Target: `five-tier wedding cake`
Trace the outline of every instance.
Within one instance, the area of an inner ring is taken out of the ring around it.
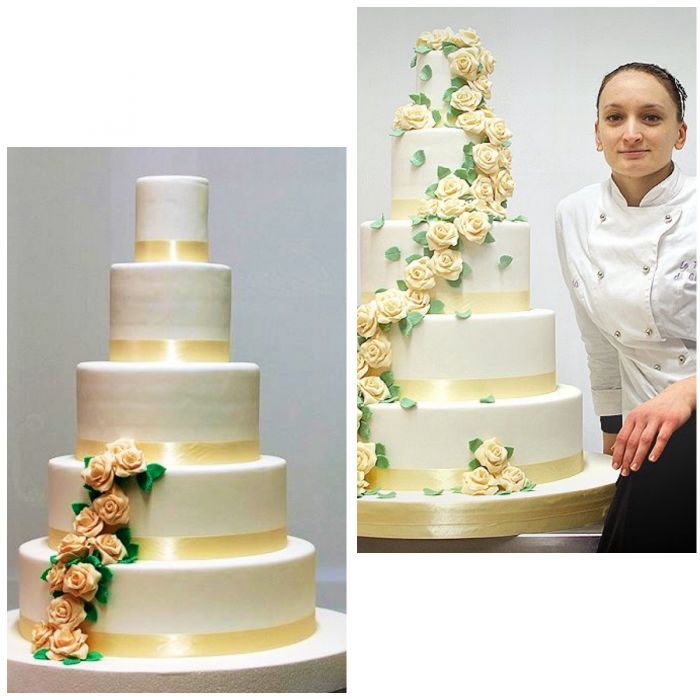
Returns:
[[[202,684],[180,688],[206,690],[206,673],[235,670],[237,654],[247,668],[268,664],[265,652],[281,650],[269,663],[275,665],[324,659],[327,681],[342,687],[333,676],[341,668],[337,628],[330,643],[321,639],[342,616],[315,607],[315,549],[309,542],[287,536],[285,460],[259,453],[259,368],[253,363],[229,362],[231,268],[208,262],[208,181],[198,176],[141,177],[136,184],[136,262],[111,266],[109,361],[81,363],[77,369],[77,428],[74,454],[49,460],[48,536],[20,546],[18,633],[27,640],[26,657],[35,663],[31,676],[80,664],[80,670],[120,669],[114,659],[155,660],[137,670],[159,672],[161,685],[167,659],[187,657],[230,659],[191,669],[203,674]],[[314,688],[313,679],[297,680],[296,689]],[[236,688],[229,676],[224,688]]]
[[[373,537],[436,538],[484,537],[577,526],[601,520],[610,498],[614,473],[602,455],[584,455],[582,448],[582,396],[579,389],[556,382],[554,312],[530,307],[530,227],[524,216],[512,216],[506,208],[515,186],[511,175],[511,130],[488,104],[495,61],[473,29],[424,32],[417,40],[411,65],[417,70],[417,91],[395,112],[392,136],[391,219],[381,216],[360,226],[360,302],[357,319],[357,454],[358,534]]]

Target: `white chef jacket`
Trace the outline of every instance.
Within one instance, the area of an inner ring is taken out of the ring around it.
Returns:
[[[646,194],[638,207],[630,207],[612,179],[584,188],[560,201],[556,211],[556,235],[560,264],[587,352],[594,409],[598,416],[625,414],[640,404],[654,397],[674,382],[694,375],[696,371],[696,178],[686,177],[676,165],[671,174]]]

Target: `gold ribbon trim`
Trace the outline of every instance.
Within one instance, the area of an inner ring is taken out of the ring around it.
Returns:
[[[110,340],[109,360],[121,362],[158,362],[162,361],[199,362],[229,362],[229,343],[225,341],[208,340],[152,339],[150,340]]]
[[[401,387],[402,394],[415,400],[426,401],[456,401],[477,399],[491,393],[496,395],[500,398],[514,398],[544,394],[555,391],[556,385],[555,371],[539,375],[477,379],[422,379],[416,380],[396,378],[394,382]]]
[[[315,613],[288,624],[259,629],[220,633],[200,634],[150,634],[146,635],[98,632],[86,624],[84,630],[88,634],[90,647],[97,649],[106,656],[123,657],[181,657],[212,656],[239,653],[248,653],[281,647],[301,641],[312,635],[316,629]],[[20,634],[31,642],[31,631],[36,623],[21,615],[18,623]]]
[[[462,474],[469,469],[465,466],[464,468],[450,469],[407,469],[392,467],[382,469],[375,467],[365,477],[369,483],[371,488],[379,488],[392,490],[419,491],[426,487],[434,489],[449,489],[462,485]],[[562,479],[575,475],[583,470],[583,451],[569,457],[546,462],[521,465],[516,465],[525,473],[528,478],[537,483],[545,483]]]
[[[133,537],[132,541],[139,544],[139,560],[171,561],[178,560],[198,560],[244,556],[271,552],[283,549],[287,544],[287,528],[279,529],[255,533],[221,536],[185,537]],[[50,527],[48,537],[48,544],[51,549],[57,550],[62,539],[70,533]]]
[[[529,290],[517,292],[472,293],[444,289],[435,294],[445,304],[444,313],[452,313],[456,311],[470,310],[474,313],[498,313],[530,310],[530,295]],[[361,303],[365,304],[373,300],[375,296],[372,292],[362,292],[361,297]]]
[[[135,243],[135,262],[208,262],[208,242],[204,241],[176,240],[140,240]]]
[[[137,440],[138,448],[143,451],[147,462],[157,462],[166,466],[179,465],[194,465],[227,464],[254,461],[260,458],[259,440],[243,441],[215,442],[145,442]],[[112,440],[85,440],[79,438],[76,443],[75,452],[76,459],[82,459],[86,456],[94,456],[102,453],[105,449],[105,444]]]

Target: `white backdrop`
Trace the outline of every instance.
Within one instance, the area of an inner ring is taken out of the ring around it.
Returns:
[[[490,103],[497,115],[505,118],[513,133],[513,175],[517,189],[508,204],[509,215],[526,214],[531,226],[531,297],[533,306],[551,308],[556,312],[557,364],[558,381],[580,387],[584,393],[584,448],[599,451],[601,442],[599,422],[593,413],[585,352],[558,265],[554,234],[554,212],[557,202],[570,193],[610,175],[603,157],[594,147],[595,100],[602,77],[616,66],[633,61],[656,63],[666,68],[683,84],[689,95],[686,111],[690,134],[685,148],[673,157],[686,174],[696,175],[696,38],[695,9],[635,8],[530,8],[371,8],[358,11],[358,221],[373,220],[383,212],[388,216],[390,197],[390,132],[395,108],[410,101],[407,95],[416,89],[416,71],[409,67],[416,38],[421,32],[449,26],[454,30],[473,27],[497,60]]]
[[[72,451],[75,420],[75,367],[80,361],[106,359],[109,328],[109,264],[133,260],[135,179],[141,175],[174,174],[202,175],[210,179],[210,260],[231,266],[233,291],[232,330],[233,360],[257,362],[261,369],[261,438],[263,451],[288,460],[288,508],[290,533],[313,542],[317,548],[319,604],[336,609],[345,609],[345,386],[342,359],[345,354],[345,150],[341,148],[235,149],[10,149],[8,161],[8,606],[16,607],[16,550],[21,542],[47,533],[47,459]]]

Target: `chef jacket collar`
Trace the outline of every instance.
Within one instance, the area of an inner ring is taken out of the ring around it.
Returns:
[[[654,187],[644,196],[640,202],[639,207],[660,206],[665,204],[671,200],[679,192],[682,187],[681,174],[679,167],[672,163],[673,167],[672,171],[668,177]],[[611,176],[609,180],[612,197],[621,207],[626,208],[628,207],[626,200]]]

